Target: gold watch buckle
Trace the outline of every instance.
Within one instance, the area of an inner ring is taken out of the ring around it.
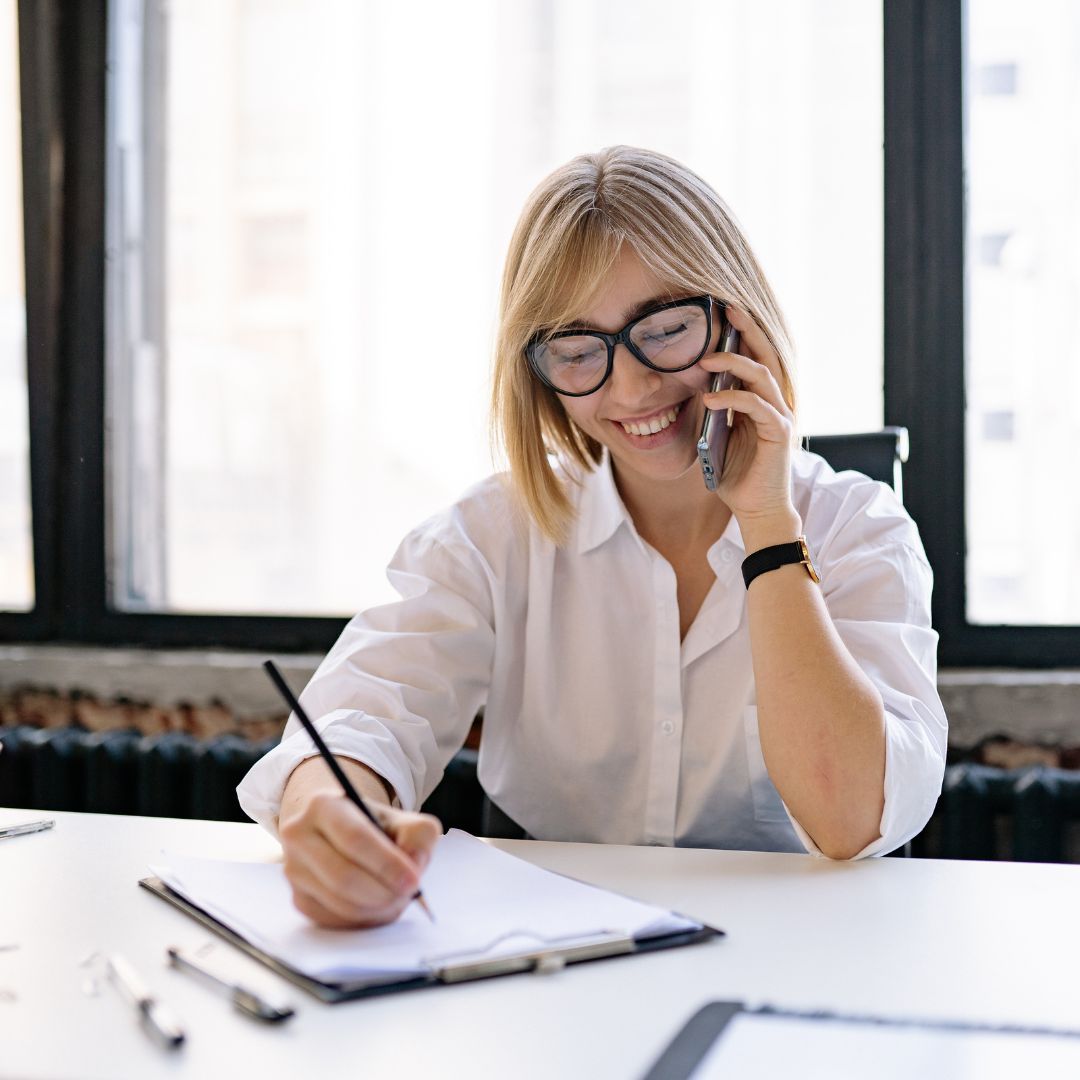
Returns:
[[[800,548],[802,557],[801,562],[805,567],[811,579],[816,583],[820,583],[820,578],[811,558],[805,536],[799,536],[796,541]]]

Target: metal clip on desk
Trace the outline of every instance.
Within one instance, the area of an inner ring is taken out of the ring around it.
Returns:
[[[228,994],[236,1010],[254,1019],[269,1023],[278,1023],[293,1016],[296,1012],[291,1005],[281,1002],[272,1002],[241,984],[233,982],[201,963],[195,961],[175,947],[169,947],[167,953],[170,964],[177,969],[193,974],[205,983]]]

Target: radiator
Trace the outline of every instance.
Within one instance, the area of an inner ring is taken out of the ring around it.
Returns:
[[[233,733],[202,740],[184,731],[145,736],[134,730],[92,732],[76,727],[40,728],[20,725],[0,727],[0,805],[8,807],[245,821],[234,790],[253,763],[278,743],[276,738],[254,742]],[[482,793],[476,778],[476,751],[464,750],[458,754],[424,808],[438,816],[449,827],[457,827],[481,833]]]
[[[245,821],[233,790],[252,763],[275,744],[276,740],[254,743],[233,733],[204,741],[181,731],[146,737],[131,729],[92,733],[75,727],[41,728],[19,726],[0,728],[0,804],[17,807],[35,807],[60,810]]]
[[[232,733],[203,741],[184,731],[145,736],[131,729],[92,733],[77,727],[0,726],[0,806],[225,820],[245,820],[234,790],[252,764],[278,742],[273,738],[256,743]],[[1080,772],[1039,765],[1012,770],[962,762],[947,767],[941,796],[930,823],[912,844],[913,855],[925,857],[1080,863]],[[492,833],[492,814],[477,780],[477,752],[466,748],[456,755],[424,809],[437,815],[446,827],[459,827],[478,834]]]
[[[1080,862],[1080,838],[1077,826],[1080,821],[1080,772],[1040,765],[1010,770],[968,762],[947,766],[943,788],[932,820],[914,844],[914,854],[933,857],[1044,862]]]

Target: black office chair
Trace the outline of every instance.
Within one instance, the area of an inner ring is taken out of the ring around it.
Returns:
[[[890,485],[902,501],[902,464],[908,460],[909,448],[907,427],[890,426],[877,431],[864,433],[811,436],[804,437],[803,444],[805,448],[821,456],[837,471],[854,470]]]

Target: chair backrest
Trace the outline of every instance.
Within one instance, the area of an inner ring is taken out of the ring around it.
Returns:
[[[820,455],[837,471],[852,469],[890,485],[902,500],[902,464],[908,460],[908,432],[906,427],[889,426],[874,432],[804,437],[804,448]]]

